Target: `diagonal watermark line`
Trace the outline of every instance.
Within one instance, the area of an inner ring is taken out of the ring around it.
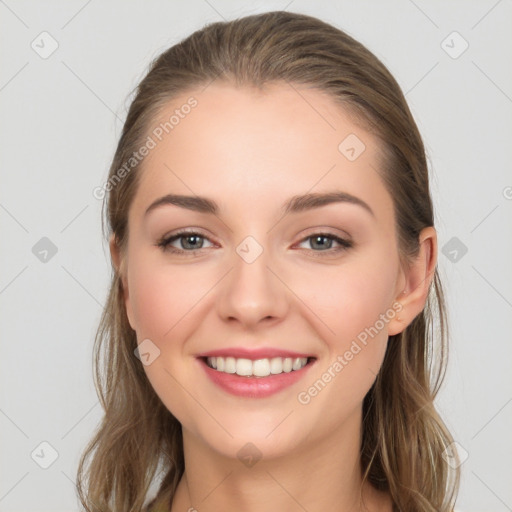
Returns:
[[[26,472],[9,490],[0,498],[0,502],[1,501],[17,486],[29,473],[30,472]]]
[[[9,79],[1,88],[0,86],[0,91],[1,91],[24,69],[29,63],[28,61]]]
[[[62,469],[61,472],[76,488],[76,482],[71,479]]]
[[[234,437],[212,414],[202,405],[200,401],[191,394],[173,375],[169,372],[167,368],[163,367],[164,371],[171,377],[175,380],[178,385],[201,407],[226,433],[232,438]]]
[[[28,267],[28,265],[27,265],[6,285],[0,290],[0,294],[1,294],[25,271]]]
[[[164,334],[164,337],[168,335],[171,330],[186,316],[196,307],[199,302],[203,300],[206,295],[216,286],[218,285],[218,283],[235,267],[231,267],[208,291],[204,293],[184,315]]]
[[[1,408],[0,411],[15,427],[28,439],[30,437],[11,419]]]
[[[485,19],[490,12],[500,3],[501,3],[502,0],[498,0],[481,18],[480,18],[471,28],[472,31],[479,23]]]
[[[478,273],[485,282],[502,298],[508,305],[512,307],[512,303],[511,303],[494,287],[478,270],[472,265],[473,270]]]
[[[472,470],[472,472],[475,476],[499,501],[510,511],[512,511],[512,508],[499,497],[483,480]]]
[[[61,440],[64,440],[69,434],[73,429],[75,429],[82,420],[100,403],[98,401],[78,420],[61,438]]]
[[[92,0],[88,0],[71,18],[61,27],[61,30],[65,28],[68,24],[78,16],[82,11]]]
[[[78,285],[95,301],[102,309],[103,305],[86,289],[75,276],[73,276],[62,264],[61,267]]]
[[[6,7],[28,30],[29,27],[22,18],[7,5],[4,0],[0,0],[0,3]]]
[[[66,478],[74,487],[76,490],[77,484],[77,482],[75,481],[70,477],[62,470],[60,471]],[[103,507],[99,505],[93,500],[91,500],[91,505],[93,505],[95,511],[96,510],[101,510],[102,508]]]
[[[77,75],[64,61],[61,61],[64,66],[86,87],[111,113],[120,121],[122,122],[122,120],[98,94],[90,87],[86,84],[84,80]]]
[[[279,279],[291,292],[295,297],[299,300],[316,316],[333,335],[337,334],[318,316],[301,298],[283,281],[268,265],[266,265],[267,269]]]
[[[233,473],[233,470],[226,475],[226,476],[203,498],[200,503],[203,503],[216,489],[222,485],[227,478]]]
[[[476,68],[496,87],[511,103],[512,101],[512,100],[488,75],[473,61],[471,61]]]
[[[321,117],[332,129],[336,131],[336,128],[314,107],[291,83],[287,79],[286,82],[303,100]]]
[[[294,409],[291,410],[293,411],[291,411],[270,431],[265,438],[267,438],[283,423],[294,411]]]
[[[204,93],[205,90],[221,76],[222,72],[223,71],[219,71],[214,78],[203,87],[203,89],[201,89],[200,94]]]
[[[86,205],[68,224],[59,232],[62,233],[78,218],[89,206],[90,205]]]
[[[482,219],[470,232],[471,233],[473,233],[488,217],[499,207],[499,203],[498,205]]]
[[[270,472],[266,471],[269,475],[292,499],[296,502],[298,506],[300,506],[303,511],[308,512],[306,508],[284,487]]]
[[[427,15],[413,0],[409,0],[409,2],[415,6],[436,28],[440,29],[439,28],[439,27],[432,19],[432,18]]]
[[[484,430],[501,412],[512,400],[512,398],[511,398],[493,415],[491,419],[476,432],[471,439],[472,440]]]
[[[375,372],[371,367],[367,367],[367,369],[371,372],[374,377],[377,377],[378,374],[376,373]]]
[[[330,169],[321,176],[314,185],[309,188],[306,192],[306,194],[310,193],[313,188],[317,186],[319,182],[325,178],[325,176],[331,172],[334,167],[336,167],[336,164],[333,164]],[[289,212],[285,212],[282,216],[267,232],[267,234],[275,227],[289,214]]]
[[[29,232],[14,215],[1,204],[0,203],[0,207],[17,223],[28,235]]]
[[[438,61],[410,88],[405,94],[405,96],[408,94],[420,84],[426,77],[426,76],[430,74],[433,70],[439,63],[439,61]]]
[[[206,3],[221,17],[224,21],[227,21],[225,17],[207,0],[202,0]]]

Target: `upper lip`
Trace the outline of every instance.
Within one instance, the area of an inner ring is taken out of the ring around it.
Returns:
[[[310,354],[296,352],[288,350],[273,348],[266,348],[250,349],[242,347],[227,348],[213,350],[199,354],[196,356],[200,358],[213,357],[227,357],[242,358],[254,360],[278,357],[287,358],[313,358],[314,356]]]

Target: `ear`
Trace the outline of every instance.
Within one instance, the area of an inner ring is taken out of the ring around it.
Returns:
[[[131,306],[127,275],[126,274],[126,263],[114,233],[110,238],[109,243],[111,258],[116,273],[120,276],[126,311],[129,323],[133,330],[135,330],[135,325],[133,312]]]
[[[395,300],[397,304],[392,308],[397,312],[395,317],[388,323],[388,335],[394,335],[403,331],[424,308],[427,300],[431,283],[434,277],[437,261],[437,234],[433,226],[424,228],[420,233],[419,238],[419,251],[417,256],[404,272],[405,279],[405,283],[398,293]]]

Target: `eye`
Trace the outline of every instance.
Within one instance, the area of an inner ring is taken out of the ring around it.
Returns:
[[[169,236],[162,238],[157,244],[163,251],[177,254],[188,255],[194,255],[206,248],[215,246],[208,238],[200,233],[193,231],[182,231]],[[353,247],[353,243],[336,235],[329,233],[316,233],[303,239],[299,244],[299,246],[305,243],[311,244],[309,249],[316,253],[326,253],[330,254],[339,252]],[[211,244],[205,247],[205,242]]]
[[[310,242],[311,249],[315,252],[329,252],[329,253],[342,251],[350,248],[354,245],[351,241],[343,239],[331,233],[316,233],[307,237],[298,245]],[[333,247],[333,244],[337,244],[338,245]]]
[[[199,233],[191,231],[181,231],[169,237],[165,237],[156,244],[165,251],[176,253],[188,253],[197,252],[200,250],[205,248],[204,246],[205,240],[213,246],[213,244],[209,239]]]

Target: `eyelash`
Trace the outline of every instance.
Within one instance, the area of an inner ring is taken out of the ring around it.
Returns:
[[[187,236],[198,236],[201,238],[209,240],[208,237],[204,236],[197,232],[193,231],[181,231],[169,237],[164,237],[156,244],[165,252],[169,252],[186,256],[196,256],[205,248],[193,249],[189,250],[179,249],[170,245],[173,242]],[[316,251],[312,249],[310,249],[315,255],[320,257],[339,253],[353,247],[353,243],[349,240],[343,239],[331,233],[317,232],[319,233],[314,233],[302,239],[299,243],[302,243],[310,239],[317,237],[324,237],[332,240],[339,244],[339,247]]]

